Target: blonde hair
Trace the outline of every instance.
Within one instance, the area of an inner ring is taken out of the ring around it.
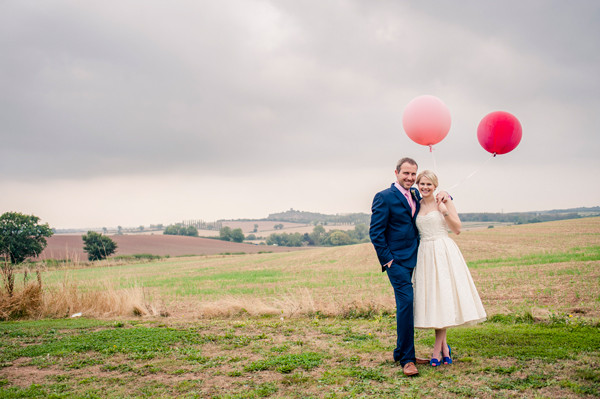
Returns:
[[[419,184],[421,178],[425,177],[429,179],[434,185],[437,189],[438,185],[438,179],[434,172],[429,170],[425,170],[418,174],[418,175],[416,179],[416,183]]]

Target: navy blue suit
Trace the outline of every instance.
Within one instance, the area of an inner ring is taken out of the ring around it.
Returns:
[[[416,210],[414,216],[405,196],[392,183],[391,187],[376,194],[373,201],[370,229],[370,237],[375,249],[382,268],[382,272],[387,270],[387,274],[394,291],[396,303],[397,337],[397,345],[394,351],[394,360],[400,362],[402,366],[409,362],[415,362],[413,300],[412,273],[416,264],[419,237],[416,225],[416,216],[419,210],[420,195],[416,189],[410,189],[416,206]],[[384,265],[393,260],[393,265],[387,269]]]

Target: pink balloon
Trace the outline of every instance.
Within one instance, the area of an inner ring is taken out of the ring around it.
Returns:
[[[508,153],[518,146],[522,137],[522,128],[518,119],[510,113],[501,111],[497,111],[489,114],[484,117],[479,124],[477,131],[478,140],[481,146],[487,151],[495,155]]]
[[[451,119],[450,112],[446,105],[437,97],[429,95],[424,95],[415,98],[409,102],[404,111],[403,118],[403,126],[406,133],[410,139],[419,144],[429,146],[436,144],[443,140],[447,135],[449,131],[451,123]]]

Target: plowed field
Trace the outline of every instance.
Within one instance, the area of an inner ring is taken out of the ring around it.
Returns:
[[[229,242],[213,239],[166,235],[115,235],[110,237],[118,246],[116,255],[149,254],[164,256],[203,255],[226,253],[287,252],[301,249],[302,248],[280,247]],[[40,259],[59,259],[82,260],[88,258],[83,249],[83,241],[81,235],[54,235],[47,240],[48,245],[41,255]]]

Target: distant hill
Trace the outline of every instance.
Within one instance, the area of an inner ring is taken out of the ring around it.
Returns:
[[[268,218],[256,219],[251,219],[219,220],[218,223],[233,222],[260,222],[262,221],[283,222],[305,224],[325,224],[347,224],[351,225],[364,224],[369,224],[370,220],[370,214],[360,213],[341,214],[331,215],[319,213],[294,210],[293,208],[287,211],[269,214]]]
[[[262,220],[289,222],[309,224],[348,224],[352,225],[363,224],[369,224],[370,220],[370,214],[360,213],[339,214],[333,215],[302,211],[291,209],[290,210],[283,212],[269,214],[267,218]]]
[[[582,207],[578,208],[564,209],[541,211],[524,212],[502,213],[459,213],[462,222],[499,222],[521,224],[535,223],[558,220],[574,219],[586,217],[600,216],[600,207]]]
[[[554,220],[575,219],[585,217],[600,216],[600,206],[594,207],[586,207],[540,211],[503,213],[489,213],[485,212],[477,213],[459,213],[460,217],[463,222],[496,222],[520,224],[534,223]],[[258,219],[257,221],[265,220],[311,224],[369,224],[371,215],[366,213],[355,213],[330,215],[318,213],[301,211],[290,209],[288,211],[270,214],[266,219]]]

